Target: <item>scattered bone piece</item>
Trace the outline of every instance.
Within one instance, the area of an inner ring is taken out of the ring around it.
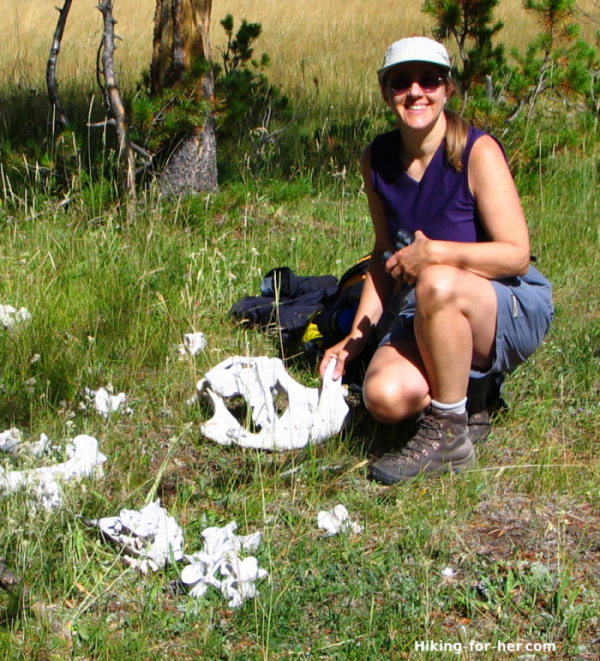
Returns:
[[[189,586],[188,594],[195,598],[199,598],[203,596],[211,585],[220,590],[221,582],[215,575],[220,565],[209,558],[199,553],[193,555],[193,562],[185,567],[183,569],[180,576],[181,582],[185,585]]]
[[[189,587],[189,595],[198,598],[204,595],[210,586],[219,589],[228,602],[229,608],[239,608],[246,598],[255,598],[259,593],[254,582],[269,575],[268,571],[259,568],[257,559],[252,556],[240,558],[240,551],[253,552],[259,547],[261,537],[260,532],[245,536],[236,536],[237,523],[232,522],[221,528],[213,527],[205,529],[202,533],[204,544],[202,552],[184,556],[190,564],[182,570],[181,581]],[[218,578],[217,573],[221,575],[222,579]]]
[[[351,521],[349,517],[349,512],[345,506],[338,504],[330,511],[322,511],[318,513],[317,520],[319,529],[325,530],[325,537],[333,536],[341,532],[350,532],[354,534],[360,534],[363,530],[361,525]]]
[[[28,442],[21,445],[18,449],[18,454],[25,454],[37,458],[41,457],[50,451],[51,445],[49,438],[45,433],[41,433],[38,442]]]
[[[46,434],[41,433],[39,441],[35,442],[24,442],[22,432],[16,428],[12,428],[4,432],[0,433],[0,451],[6,452],[16,456],[20,454],[26,454],[35,457],[42,457],[51,447],[50,442]]]
[[[205,335],[201,332],[184,334],[183,339],[183,344],[180,344],[178,348],[180,355],[184,356],[187,354],[194,356],[198,353],[206,348],[207,342]]]
[[[241,607],[245,599],[255,598],[259,593],[255,585],[255,581],[268,576],[268,572],[258,566],[258,562],[256,558],[252,556],[247,557],[242,560],[236,556],[227,559],[220,567],[220,571],[225,577],[221,584],[221,591],[223,595],[228,601],[229,608],[237,608]]]
[[[8,446],[3,449],[1,439],[2,435],[0,433],[0,450],[5,450],[9,452],[14,456],[19,456],[26,455],[31,457],[40,458],[49,452],[52,448],[49,438],[45,433],[41,433],[38,442],[28,441],[23,441],[21,433],[18,429],[8,430],[10,432],[18,432],[18,435],[13,435],[8,437],[9,442],[5,445]]]
[[[332,376],[335,366],[335,360],[330,362],[324,375],[321,389],[305,387],[293,379],[286,371],[281,359],[264,357],[246,358],[237,356],[227,359],[208,372],[197,386],[198,393],[212,403],[214,413],[212,418],[200,426],[201,433],[209,439],[223,445],[237,444],[243,447],[275,451],[293,450],[303,448],[309,443],[320,443],[341,431],[349,411],[345,398],[345,392],[340,379],[333,381]],[[253,423],[260,428],[260,432],[253,433],[244,428],[228,410],[223,398],[241,395],[249,404]],[[273,394],[287,395],[288,406],[281,416],[277,415]]]
[[[169,516],[166,510],[160,506],[160,499],[144,507],[141,511],[122,509],[118,517],[107,517],[89,522],[100,528],[103,535],[123,548],[126,554],[123,561],[145,574],[150,570],[156,571],[170,562],[171,557],[176,561],[183,559],[183,531],[173,517]]]
[[[17,309],[10,305],[0,305],[0,325],[7,329],[13,328],[17,324],[31,320],[32,316],[30,312],[24,307]]]
[[[93,437],[85,435],[78,435],[66,448],[68,460],[63,463],[46,466],[23,471],[6,471],[0,467],[0,493],[12,493],[23,488],[29,489],[35,500],[40,502],[45,509],[50,510],[59,507],[61,502],[61,490],[58,482],[90,476],[101,472],[101,464],[105,462],[106,458],[99,450],[98,441]]]
[[[85,391],[87,395],[93,399],[93,404],[96,411],[106,419],[108,419],[111,413],[117,412],[124,407],[127,397],[125,393],[120,393],[117,395],[110,394],[107,389],[101,388],[96,391],[90,390],[86,388]],[[127,412],[124,408],[123,412]]]
[[[22,440],[22,432],[16,428],[12,428],[0,433],[0,450],[7,453],[16,454],[17,449]]]

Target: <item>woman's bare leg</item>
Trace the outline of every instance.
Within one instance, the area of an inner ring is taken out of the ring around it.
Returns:
[[[490,365],[494,356],[497,313],[497,301],[495,292],[490,281],[465,270],[446,266],[434,266],[423,269],[417,281],[416,288],[417,308],[415,318],[415,333],[420,353],[431,387],[431,395],[434,400],[445,403],[457,402],[466,396],[470,370],[473,364],[484,368]]]
[[[425,409],[434,400],[434,405],[421,416],[416,434],[401,451],[386,454],[371,465],[371,477],[387,484],[406,481],[422,473],[436,474],[450,470],[458,471],[473,466],[475,454],[468,430],[467,415],[461,402],[466,396],[471,366],[488,367],[493,360],[497,317],[497,299],[492,285],[488,280],[456,267],[437,266],[424,269],[418,277],[416,285],[415,342],[397,342],[378,348],[365,376],[364,395],[366,405],[376,418],[385,422],[396,422]],[[441,404],[453,405],[444,408]]]
[[[430,388],[416,342],[404,341],[390,343],[377,349],[370,363],[364,380],[363,395],[366,406],[377,420],[387,423],[394,423],[415,415],[430,404]]]

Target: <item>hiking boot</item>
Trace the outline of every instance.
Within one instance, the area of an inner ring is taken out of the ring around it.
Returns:
[[[467,422],[468,418],[467,413],[457,414],[434,411],[429,407],[420,414],[417,433],[400,451],[387,454],[373,463],[370,468],[370,477],[387,485],[407,481],[421,474],[437,475],[451,471],[457,472],[475,465],[475,452],[468,431]]]
[[[469,438],[473,444],[484,442],[488,437],[491,432],[491,415],[485,408],[484,410],[473,414],[468,417],[468,434]]]
[[[491,417],[493,412],[506,407],[502,394],[503,384],[506,376],[502,373],[491,373],[481,378],[470,378],[467,393],[468,402],[467,404],[469,436],[473,444],[485,441],[491,432]]]

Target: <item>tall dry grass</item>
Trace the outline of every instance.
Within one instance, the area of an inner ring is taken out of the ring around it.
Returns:
[[[273,62],[268,76],[292,94],[351,95],[354,103],[361,96],[375,93],[374,74],[387,44],[405,34],[429,34],[432,21],[420,11],[422,0],[297,0],[293,2],[278,0],[214,0],[212,38],[216,59],[224,45],[224,33],[218,22],[229,12],[239,21],[243,18],[262,23],[263,33],[257,45],[257,51],[269,53]],[[14,88],[43,88],[45,66],[57,18],[56,0],[1,0],[6,29],[0,54],[0,77]],[[58,78],[63,81],[73,80],[87,89],[94,87],[96,53],[102,30],[101,15],[96,8],[97,0],[78,0],[72,7],[59,61]],[[115,0],[114,7],[118,35],[122,38],[116,58],[120,80],[124,86],[132,83],[150,61],[153,14],[156,0]],[[525,13],[519,0],[502,0],[497,17],[506,23],[502,35],[504,43],[522,48],[535,34],[536,28],[531,16]],[[583,10],[598,14],[593,0],[582,0]],[[592,40],[596,26],[587,22],[583,30],[585,37]]]
[[[2,0],[2,8],[6,27],[0,57],[0,77],[14,88],[37,88],[44,85],[45,68],[58,16],[55,7],[63,4],[54,0]],[[59,81],[75,80],[87,87],[93,87],[95,83],[95,69],[96,55],[102,32],[102,17],[97,8],[97,0],[78,0],[73,3],[62,44],[57,73]],[[117,61],[121,78],[125,84],[138,77],[140,70],[148,64],[151,52],[152,18],[155,4],[154,0],[116,0],[114,12],[118,23],[116,31],[123,40],[118,46]]]

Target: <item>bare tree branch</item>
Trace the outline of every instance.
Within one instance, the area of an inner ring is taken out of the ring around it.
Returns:
[[[140,146],[135,143],[132,142],[131,145],[132,149],[137,153],[144,158],[150,161],[153,157],[153,155]]]
[[[85,125],[89,128],[104,128],[108,126],[112,126],[116,127],[116,120],[110,118],[100,122],[96,122],[88,123]]]
[[[72,2],[72,0],[65,0],[62,9],[58,8],[59,13],[59,17],[55,31],[46,70],[46,78],[47,86],[50,102],[54,110],[54,128],[59,132],[69,124],[68,118],[59,97],[56,81],[56,66],[62,40],[66,23]]]
[[[538,82],[535,89],[533,91],[529,96],[527,100],[529,104],[529,108],[527,116],[527,124],[528,126],[533,116],[533,115],[538,97],[548,88],[547,79],[547,72],[551,67],[549,50],[547,50],[545,54],[544,59],[540,68],[540,73],[538,78]]]
[[[600,23],[600,19],[598,17],[594,16],[587,11],[583,9],[583,7],[579,4],[577,4],[577,9],[580,14],[590,21],[596,23]],[[598,10],[600,8],[600,4],[596,0],[592,0],[591,4]]]
[[[105,100],[109,111],[116,123],[116,130],[119,149],[119,156],[123,166],[124,178],[124,188],[128,195],[128,212],[129,220],[133,220],[133,204],[136,198],[135,183],[135,155],[129,137],[127,116],[117,84],[114,66],[114,59],[115,43],[114,26],[116,22],[112,14],[112,0],[102,0],[98,7],[104,18],[104,29],[102,41],[103,46],[102,55],[102,73],[105,83],[104,88]]]

